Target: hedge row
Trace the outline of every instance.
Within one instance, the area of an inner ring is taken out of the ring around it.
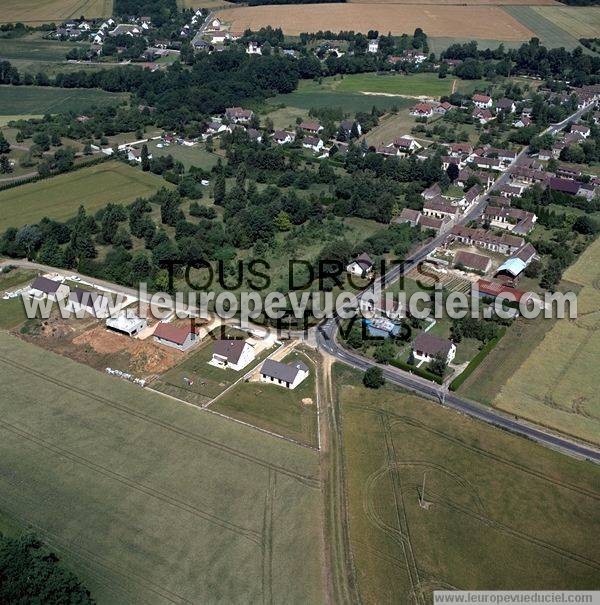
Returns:
[[[506,332],[506,328],[502,328],[497,337],[487,342],[482,348],[473,358],[463,372],[451,382],[449,387],[451,391],[456,391],[462,384],[473,372],[488,354],[497,344]]]
[[[87,162],[82,162],[77,164],[73,164],[70,168],[61,172],[57,171],[53,171],[44,176],[37,174],[29,177],[25,177],[20,179],[16,179],[6,183],[0,184],[0,191],[2,191],[23,185],[43,180],[71,172],[107,161],[111,156],[104,155],[94,158]]]
[[[399,360],[393,359],[389,363],[394,366],[398,368],[409,372],[431,381],[433,381],[439,384],[443,384],[443,377],[440,376],[431,372],[426,369],[422,369],[415,366]]]

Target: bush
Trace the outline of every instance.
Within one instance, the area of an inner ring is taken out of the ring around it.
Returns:
[[[374,366],[367,369],[363,377],[363,384],[368,388],[377,389],[385,384],[385,379],[383,376],[383,372],[381,368]]]
[[[436,375],[424,368],[418,368],[414,366],[400,360],[395,359],[390,361],[390,365],[392,365],[398,368],[409,372],[431,381],[435,382],[438,384],[442,384],[443,380],[441,376]]]

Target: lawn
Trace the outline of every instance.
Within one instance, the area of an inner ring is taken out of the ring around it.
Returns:
[[[382,74],[368,73],[347,75],[336,83],[335,90],[342,92],[362,92],[403,95],[414,97],[422,96],[438,98],[444,95],[449,95],[452,91],[453,77],[441,79],[434,73],[423,73],[408,75],[403,75],[392,72],[386,72]]]
[[[65,19],[77,18],[83,15],[87,18],[106,17],[112,15],[113,0],[2,0],[2,11],[0,15],[0,23],[8,23],[21,22],[34,25],[53,22],[57,23]]]
[[[148,149],[153,156],[160,157],[168,155],[172,155],[175,160],[182,162],[186,169],[193,165],[204,169],[209,170],[216,165],[219,156],[215,154],[207,152],[203,143],[199,143],[192,147],[176,144],[172,144],[167,147],[157,148],[158,141],[153,141],[148,144]]]
[[[600,400],[598,396],[597,368],[600,357],[600,340],[597,333],[600,328],[600,297],[598,277],[598,267],[600,263],[600,240],[596,240],[564,274],[565,281],[573,282],[580,290],[578,296],[578,316],[576,320],[560,319],[555,321],[551,329],[546,331],[543,339],[535,348],[531,347],[529,355],[508,380],[494,400],[493,405],[510,413],[594,443],[600,443]],[[550,320],[539,320],[550,324]]]
[[[295,390],[289,390],[280,386],[254,381],[240,383],[215,402],[210,408],[251,424],[315,446],[317,445],[317,421],[315,387],[315,366],[301,353],[291,353],[282,360],[282,363],[303,362],[309,366],[310,374]],[[310,403],[302,401],[310,398]]]
[[[21,116],[73,111],[79,113],[89,109],[94,105],[117,105],[129,97],[125,94],[105,92],[99,89],[69,89],[33,86],[19,86],[1,85],[0,90],[0,115]]]
[[[89,588],[98,603],[323,603],[318,459],[315,452],[171,400],[1,334],[0,377],[5,392],[0,402],[0,508],[8,519],[34,528]]]
[[[432,590],[465,589],[595,589],[600,581],[600,562],[595,538],[600,517],[600,471],[596,466],[572,459],[476,421],[390,386],[374,392],[363,387],[359,375],[337,365],[334,371],[343,429],[345,482],[349,516],[349,540],[361,601],[366,604],[422,602],[410,597],[416,593],[424,594],[423,602],[430,603]],[[424,480],[426,509],[418,505]]]
[[[44,217],[63,221],[74,216],[79,206],[83,205],[89,212],[94,212],[108,203],[127,203],[137,198],[151,195],[161,187],[169,185],[161,178],[119,162],[107,162],[40,181],[23,185],[0,192],[0,232],[11,226],[17,227],[37,222]]]

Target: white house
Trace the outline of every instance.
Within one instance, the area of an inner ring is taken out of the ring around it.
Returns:
[[[273,133],[272,139],[273,137],[274,142],[280,145],[291,143],[295,140],[295,134],[288,131],[278,130]]]
[[[487,109],[492,108],[493,102],[490,96],[481,94],[473,94],[472,100],[476,107],[483,109]]]
[[[372,273],[373,269],[373,262],[366,252],[360,255],[346,267],[346,271],[350,274],[360,276],[368,276]]]
[[[232,340],[218,340],[214,342],[212,359],[209,363],[218,367],[225,368],[230,368],[236,371],[240,371],[255,359],[255,352],[252,346],[245,341],[240,339],[234,339]]]
[[[130,148],[128,150],[128,160],[130,161],[134,161],[138,163],[142,163],[141,150],[142,149]],[[148,159],[152,159],[152,154],[148,153]]]
[[[51,301],[56,302],[65,298],[69,295],[70,289],[68,285],[62,283],[61,281],[51,279],[41,276],[35,279],[32,283],[29,290],[29,295],[34,298],[39,299],[46,298]]]
[[[446,339],[431,335],[426,332],[422,332],[414,339],[412,350],[416,360],[425,362],[429,362],[440,353],[448,364],[453,360],[456,354],[456,345],[450,341]]]
[[[153,334],[155,342],[167,346],[183,351],[187,350],[194,345],[199,339],[191,322],[186,327],[179,327],[167,322],[160,322],[157,326]]]
[[[308,136],[303,139],[302,144],[303,148],[310,149],[316,153],[318,153],[323,148],[324,142],[318,137]]]
[[[309,374],[309,368],[302,362],[296,362],[287,364],[270,359],[266,359],[263,363],[260,372],[260,377],[261,381],[279,385],[291,390],[295,389]]]
[[[368,45],[368,49],[367,49],[369,53],[377,53],[379,49],[379,42],[376,38],[375,40],[369,40]]]
[[[248,44],[246,51],[247,54],[253,54],[262,55],[262,49],[259,43],[254,41],[250,41]]]

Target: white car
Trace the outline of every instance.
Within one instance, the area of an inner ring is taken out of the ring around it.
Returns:
[[[76,282],[80,282],[81,280],[81,278],[80,277],[76,275],[73,275],[69,277],[70,280]]]

